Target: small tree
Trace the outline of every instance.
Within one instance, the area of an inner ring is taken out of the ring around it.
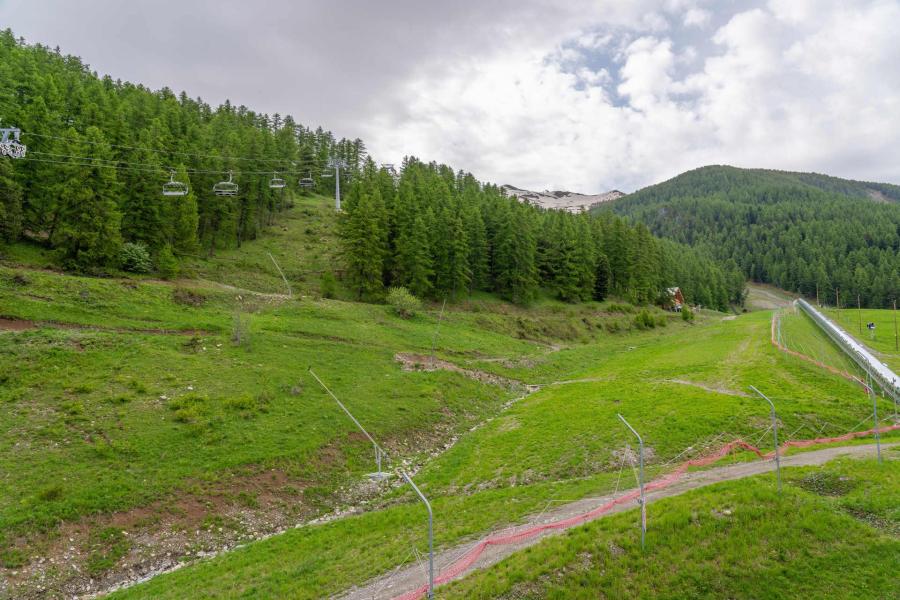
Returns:
[[[147,273],[151,271],[153,266],[149,252],[146,246],[142,243],[129,243],[123,244],[120,255],[120,259],[123,270],[135,273]]]
[[[162,278],[166,279],[170,279],[176,276],[179,270],[179,264],[170,247],[167,245],[161,249],[157,256],[156,263],[156,268]]]
[[[421,308],[421,304],[420,300],[405,288],[401,287],[390,288],[387,296],[387,300],[401,318],[412,318]]]

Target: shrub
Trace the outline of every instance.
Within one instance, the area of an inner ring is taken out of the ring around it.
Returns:
[[[607,307],[607,311],[611,313],[629,314],[634,312],[634,307],[628,303],[623,304],[612,302]]]
[[[153,266],[148,249],[143,243],[124,243],[120,253],[120,259],[123,270],[135,273],[147,273],[151,271]]]
[[[390,289],[387,296],[387,300],[401,318],[412,318],[421,308],[421,301],[404,287],[396,287]]]
[[[687,306],[683,306],[681,312],[681,318],[686,322],[692,322],[695,317],[694,312]]]
[[[321,294],[323,298],[333,299],[336,295],[336,280],[334,275],[331,271],[327,271],[322,275],[321,282]]]
[[[156,264],[157,270],[161,277],[165,279],[170,279],[176,276],[179,270],[179,264],[170,247],[166,246],[157,254]]]
[[[656,320],[652,314],[645,309],[642,309],[633,319],[634,326],[641,330],[646,329],[650,329],[656,327]]]

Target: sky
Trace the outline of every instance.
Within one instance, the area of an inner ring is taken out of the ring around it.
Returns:
[[[329,129],[339,136],[362,138],[376,162],[397,163],[406,155],[442,162],[487,181],[538,190],[560,189],[591,193],[617,189],[628,192],[710,163],[820,172],[849,178],[900,183],[900,0],[455,0],[446,3],[423,0],[153,0],[0,0],[0,28],[81,57],[97,72],[157,88],[166,86],[217,105],[226,99],[260,112],[290,114],[305,125]]]

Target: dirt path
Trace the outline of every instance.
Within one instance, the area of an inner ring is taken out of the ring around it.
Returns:
[[[679,495],[693,489],[724,481],[740,479],[772,471],[775,466],[770,459],[736,464],[689,473],[679,481],[668,487],[647,493],[648,503],[661,498]],[[411,591],[427,583],[427,575],[421,564],[415,564],[372,580],[360,588],[351,589],[338,597],[344,600],[386,600]],[[532,517],[527,523],[488,534],[485,538],[495,536],[499,533],[511,534],[528,529],[537,524],[554,522],[587,512],[612,500],[614,495],[588,498],[566,504]],[[782,466],[798,466],[819,465],[841,456],[863,457],[875,455],[875,445],[834,447],[782,457]],[[488,546],[471,568],[460,575],[460,579],[473,570],[491,566],[517,551],[535,544],[546,537],[562,533],[565,529],[549,530],[515,544],[497,545]],[[481,540],[475,540],[441,551],[435,555],[435,577],[439,575],[443,569],[452,564],[462,555]],[[600,517],[635,508],[637,503],[617,505]],[[882,453],[893,460],[900,458],[896,453]],[[882,449],[898,444],[882,444]],[[652,521],[652,507],[647,520]],[[619,495],[623,495],[631,490],[622,490]]]

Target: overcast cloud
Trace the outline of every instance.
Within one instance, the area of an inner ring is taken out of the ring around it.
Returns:
[[[900,0],[777,0],[763,1],[639,0],[633,2],[573,0],[335,1],[234,1],[0,0],[0,27],[11,27],[17,35],[81,56],[94,70],[157,88],[165,85],[216,104],[227,99],[263,112],[291,114],[304,124],[329,128],[338,135],[363,138],[377,161],[397,163],[407,153],[451,164],[486,180],[532,188],[599,192],[614,188],[629,191],[701,165],[718,164],[825,172],[839,176],[900,183]]]

